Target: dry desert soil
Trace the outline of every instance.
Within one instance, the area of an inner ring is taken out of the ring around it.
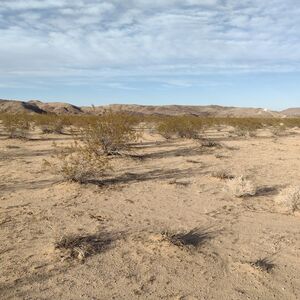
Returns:
[[[44,169],[43,161],[50,158],[53,152],[52,142],[68,144],[72,137],[68,135],[41,135],[32,132],[32,139],[25,141],[8,139],[3,134],[0,138],[0,299],[198,299],[300,299],[300,216],[296,213],[286,213],[277,206],[274,199],[281,190],[290,185],[299,185],[300,155],[300,131],[295,130],[292,134],[280,137],[273,137],[267,134],[251,138],[231,138],[216,132],[209,132],[221,144],[217,147],[201,147],[198,142],[189,140],[166,140],[152,132],[145,133],[142,140],[134,146],[134,156],[116,158],[107,176],[83,185],[62,181],[59,176]],[[257,185],[258,191],[255,196],[236,198],[226,189],[228,179],[215,178],[212,174],[223,169],[233,176],[245,175]],[[73,254],[57,246],[65,243],[74,244]],[[87,247],[88,255],[81,253],[82,248]],[[74,240],[63,240],[65,236],[72,236]]]

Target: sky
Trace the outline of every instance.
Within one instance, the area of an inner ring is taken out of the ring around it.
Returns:
[[[112,0],[108,1],[92,0],[0,0],[0,99],[10,99],[56,101],[69,102],[78,105],[99,105],[113,103],[130,103],[154,105],[175,104],[204,105],[213,104],[233,106],[260,107],[279,110],[289,107],[300,107],[300,0]]]

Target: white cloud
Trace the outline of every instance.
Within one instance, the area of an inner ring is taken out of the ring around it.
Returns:
[[[295,0],[255,0],[251,1],[227,0],[157,0],[153,1],[143,0],[113,0],[109,1],[81,0],[76,1],[66,0],[2,0],[0,6],[0,74],[33,74],[45,76],[53,74],[60,76],[84,75],[108,73],[112,75],[121,73],[127,76],[139,74],[146,76],[156,74],[191,74],[205,72],[264,72],[269,70],[278,72],[290,70],[299,71],[300,55],[299,20],[300,4]]]

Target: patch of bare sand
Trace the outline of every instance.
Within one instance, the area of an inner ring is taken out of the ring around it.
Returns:
[[[299,234],[300,216],[280,213],[273,200],[280,189],[286,186],[299,184],[300,148],[299,135],[276,138],[258,138],[223,141],[223,148],[202,148],[197,142],[185,141],[164,141],[153,135],[148,135],[142,144],[136,146],[133,158],[118,158],[114,163],[115,169],[107,178],[82,186],[72,183],[61,183],[60,178],[42,169],[42,160],[51,157],[53,139],[68,143],[64,136],[57,136],[24,142],[2,138],[0,142],[0,237],[0,299],[298,299],[300,294]],[[62,236],[71,235],[83,236],[85,241],[93,240],[102,231],[112,236],[108,247],[98,247],[84,262],[74,259],[67,259],[54,245]],[[258,186],[257,196],[245,198],[235,198],[226,191],[226,182],[210,175],[216,170],[229,170],[233,176],[246,175]],[[203,228],[206,238],[195,246],[172,243],[166,233],[185,233],[195,228]]]

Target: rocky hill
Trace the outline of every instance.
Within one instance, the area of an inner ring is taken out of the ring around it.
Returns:
[[[79,107],[71,104],[60,102],[52,102],[47,103],[36,100],[27,101],[29,102],[14,100],[0,100],[0,112],[15,113],[28,113],[32,114],[36,113],[40,114],[45,113],[49,113],[61,115],[64,114],[102,114],[106,109],[110,109],[113,111],[120,111],[133,114],[148,115],[169,115],[173,116],[184,115],[191,115],[207,117],[209,116],[214,117],[281,117],[300,116],[300,108],[291,108],[281,112],[271,111],[266,109],[258,108],[227,107],[218,105],[200,106],[174,105],[155,106],[143,105],[135,105],[115,104],[103,106],[90,107],[90,106]]]
[[[290,108],[283,111],[281,111],[281,113],[287,116],[291,117],[295,116],[293,117],[297,116],[295,117],[300,117],[300,107],[298,108]]]

